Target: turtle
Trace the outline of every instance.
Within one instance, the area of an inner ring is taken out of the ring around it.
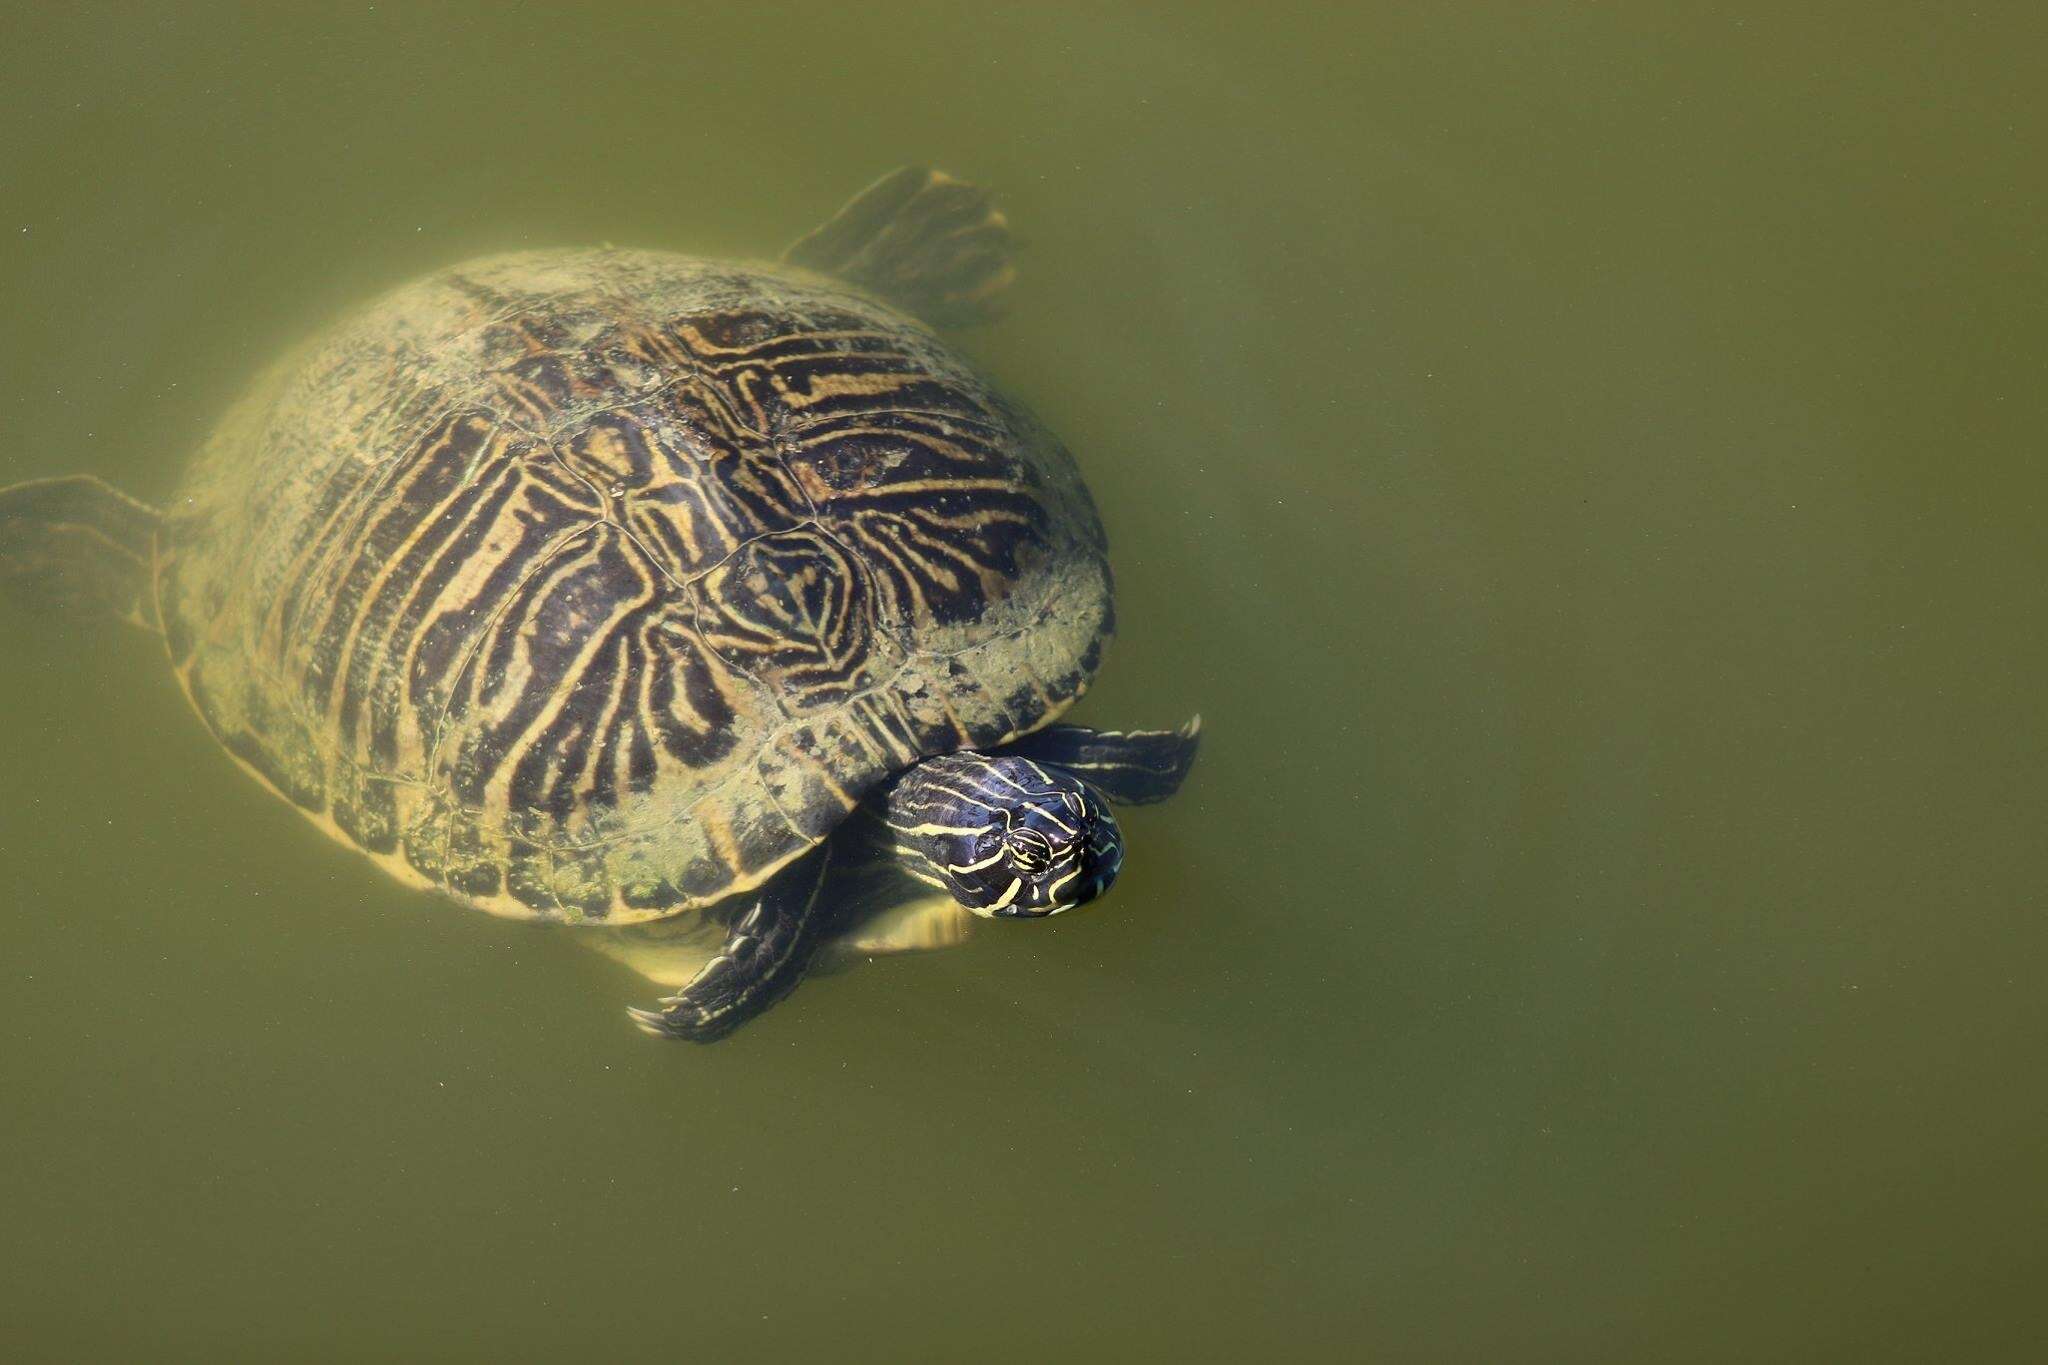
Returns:
[[[631,1016],[649,1034],[705,1042],[723,1038],[785,996],[836,945],[867,951],[955,941],[958,919],[1041,919],[1094,901],[1116,880],[1125,849],[1113,808],[1168,798],[1190,773],[1200,726],[1110,732],[1054,723],[1094,678],[1115,623],[1106,535],[1072,454],[1024,406],[1003,396],[940,333],[992,319],[1015,275],[1011,228],[981,187],[910,165],[882,177],[772,262],[727,261],[625,247],[533,250],[469,260],[392,290],[276,360],[229,409],[161,509],[80,473],[0,489],[0,580],[33,603],[107,612],[161,636],[174,677],[208,732],[238,765],[324,831],[406,883],[490,913],[603,930],[602,947],[677,990]]]

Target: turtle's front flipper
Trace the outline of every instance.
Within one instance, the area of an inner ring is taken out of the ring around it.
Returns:
[[[824,903],[830,854],[829,843],[796,860],[761,888],[753,905],[735,917],[722,947],[680,992],[659,1002],[659,1010],[630,1009],[636,1024],[650,1034],[699,1042],[718,1041],[777,1002],[800,982],[829,917]]]
[[[1178,730],[1110,732],[1071,726],[1052,726],[1023,737],[994,751],[1065,769],[1117,804],[1143,804],[1165,800],[1176,792],[1189,773],[1198,748],[1201,721],[1198,715]]]
[[[1014,280],[1013,239],[1005,218],[982,189],[925,167],[902,167],[862,191],[834,217],[793,244],[783,255],[786,261],[851,282],[939,326],[961,325],[985,320],[993,314],[999,294]]]
[[[0,582],[14,595],[37,607],[108,611],[146,629],[158,630],[151,582],[153,543],[161,517],[156,510],[125,495],[98,479],[81,475],[32,481],[0,489]]]

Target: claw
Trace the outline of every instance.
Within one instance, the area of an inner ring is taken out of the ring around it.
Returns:
[[[651,1036],[673,1038],[678,1036],[666,1016],[658,1011],[628,1006],[626,1010],[637,1027]]]
[[[665,1008],[657,1010],[627,1006],[627,1012],[637,1027],[652,1036],[701,1042],[711,1041],[729,1030],[707,1032],[711,1016],[701,1008],[688,1005],[679,997],[670,997],[657,1002]]]

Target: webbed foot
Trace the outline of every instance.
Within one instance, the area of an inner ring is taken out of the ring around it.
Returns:
[[[1179,789],[1190,771],[1199,746],[1201,719],[1197,716],[1175,731],[1098,731],[1076,726],[1056,725],[1031,733],[993,751],[999,754],[1013,754],[1064,769],[1082,779],[1116,804],[1147,804],[1167,799]]]
[[[783,870],[762,889],[756,902],[734,921],[721,948],[680,992],[657,1001],[658,1009],[628,1008],[635,1024],[650,1035],[706,1043],[722,1039],[787,995],[802,979],[826,918],[821,904],[829,853],[822,847]]]

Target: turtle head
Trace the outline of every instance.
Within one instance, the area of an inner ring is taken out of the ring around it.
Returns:
[[[993,756],[967,751],[927,760],[901,776],[885,796],[885,817],[910,874],[945,889],[974,914],[994,918],[1039,918],[1090,902],[1110,887],[1124,856],[1120,832],[1105,802],[1082,781],[1060,769],[1015,756]]]

